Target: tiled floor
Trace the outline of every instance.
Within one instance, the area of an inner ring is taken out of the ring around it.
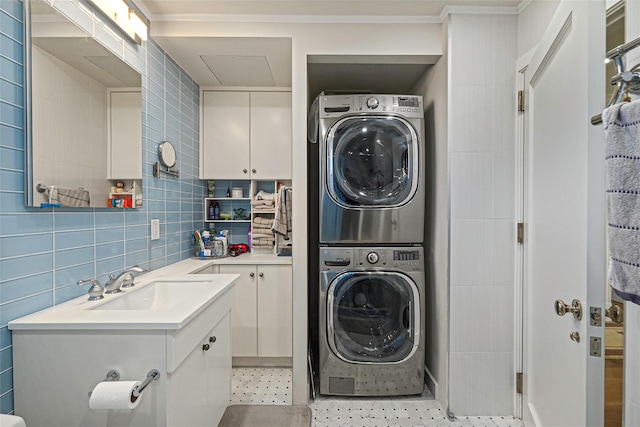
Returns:
[[[513,417],[460,417],[453,421],[447,419],[445,412],[430,394],[426,393],[421,396],[397,398],[347,398],[319,396],[309,404],[313,414],[312,427],[426,427],[522,427],[521,421]],[[232,404],[255,404],[290,405],[292,401],[291,392],[291,369],[257,368],[234,368],[232,380]]]

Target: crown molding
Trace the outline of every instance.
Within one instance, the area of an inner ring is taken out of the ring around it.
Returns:
[[[464,14],[487,15],[518,15],[518,7],[504,7],[482,6],[471,6],[453,5],[449,5],[444,7],[440,15],[440,23],[444,22],[449,15],[456,14]]]
[[[372,23],[381,24],[440,24],[441,22],[438,16],[387,16],[367,15],[363,16],[311,15],[255,15],[233,14],[169,14],[165,15],[152,15],[151,22],[224,22],[263,23],[284,23],[325,24],[368,24]]]
[[[523,12],[533,1],[534,0],[524,0],[520,2],[517,7],[518,13],[519,14]]]

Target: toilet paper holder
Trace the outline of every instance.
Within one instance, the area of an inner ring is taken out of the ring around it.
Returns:
[[[150,383],[159,379],[160,377],[160,373],[157,369],[153,369],[148,372],[147,376],[144,381],[142,381],[140,385],[135,388],[132,393],[134,398],[138,398],[144,390]],[[110,370],[105,377],[105,381],[118,381],[120,378],[120,373],[116,370]],[[89,392],[89,396],[91,396],[91,392]]]

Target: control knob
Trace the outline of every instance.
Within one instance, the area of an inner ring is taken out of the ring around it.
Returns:
[[[370,264],[374,264],[378,262],[379,258],[379,255],[375,252],[369,252],[366,257],[368,261]]]
[[[379,105],[379,101],[378,99],[374,97],[371,97],[367,99],[366,103],[368,108],[371,109],[376,109]]]

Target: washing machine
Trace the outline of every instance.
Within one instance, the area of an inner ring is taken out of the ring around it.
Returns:
[[[423,248],[418,246],[397,247],[320,247],[320,291],[319,372],[320,394],[327,395],[362,396],[388,396],[422,394],[424,387],[424,291],[425,281]]]
[[[320,196],[319,241],[323,244],[366,245],[423,243],[425,196],[424,173],[422,169],[425,162],[423,101],[421,96],[385,95],[357,95],[320,95],[317,100],[318,128],[318,141],[320,148]]]

